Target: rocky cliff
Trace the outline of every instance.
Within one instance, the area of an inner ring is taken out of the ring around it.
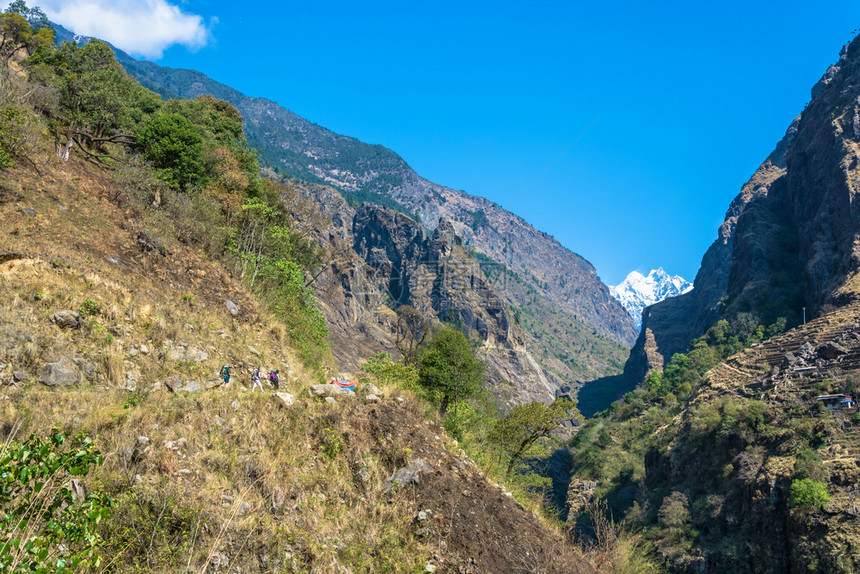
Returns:
[[[731,320],[746,313],[744,319],[766,325],[784,318],[788,327],[800,323],[804,306],[809,319],[833,305],[847,302],[857,290],[855,278],[860,259],[857,249],[860,226],[856,201],[858,190],[858,144],[860,137],[860,49],[856,40],[844,49],[836,66],[831,66],[813,90],[813,99],[800,116],[794,120],[781,141],[731,203],[716,240],[705,254],[692,292],[647,308],[643,316],[643,326],[624,371],[628,385],[642,380],[652,368],[661,368],[674,353],[685,350],[690,340],[700,334],[721,315]]]
[[[602,355],[612,356],[620,347],[607,337],[600,337],[571,317],[555,312],[554,320],[539,321],[548,312],[549,303],[534,292],[527,291],[516,275],[497,263],[478,257],[466,247],[450,222],[442,219],[431,233],[409,216],[375,204],[351,207],[336,189],[294,181],[291,185],[319,216],[315,234],[329,255],[315,285],[329,330],[333,353],[343,369],[358,369],[363,359],[380,351],[398,354],[394,343],[398,306],[408,305],[433,322],[451,322],[461,326],[480,347],[481,356],[487,361],[490,389],[508,404],[548,399],[571,392],[579,379],[620,367],[620,363],[608,363]],[[581,364],[562,361],[559,337],[583,350]],[[551,326],[564,320],[567,332],[547,333]],[[523,301],[514,313],[504,294]],[[586,363],[593,350],[594,363]]]

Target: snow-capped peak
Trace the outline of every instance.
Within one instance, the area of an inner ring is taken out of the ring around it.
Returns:
[[[665,299],[689,292],[694,286],[679,275],[671,276],[661,267],[655,270],[651,270],[648,275],[644,276],[637,271],[630,272],[623,282],[614,287],[610,287],[611,294],[617,299],[633,318],[637,329],[641,328],[642,314],[644,308]]]

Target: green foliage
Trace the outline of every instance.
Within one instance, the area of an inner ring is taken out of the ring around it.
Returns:
[[[402,362],[394,362],[388,353],[383,352],[370,357],[363,366],[363,370],[376,376],[377,380],[380,384],[390,384],[402,388],[410,390],[417,390],[421,388],[418,384],[418,373],[417,369]]]
[[[103,463],[103,458],[89,437],[78,437],[73,446],[68,448],[66,435],[56,431],[47,440],[34,434],[22,443],[9,442],[0,454],[0,573],[71,573],[98,566],[100,562],[99,549],[103,544],[96,527],[106,518],[113,503],[106,494],[85,494],[82,486],[76,487],[71,483],[88,474]]]
[[[24,135],[24,110],[16,107],[9,107],[0,111],[0,168],[8,168],[14,165],[14,158],[22,156]]]
[[[441,394],[440,412],[444,415],[451,400],[456,404],[460,400],[475,395],[481,386],[486,365],[476,357],[474,351],[463,333],[451,327],[444,327],[430,342],[426,351],[422,354],[419,370],[419,381],[427,390]]]
[[[20,15],[25,18],[28,23],[34,31],[51,28],[50,22],[44,12],[38,7],[29,8],[24,0],[15,0],[9,4],[6,10],[7,13],[15,13]]]
[[[80,315],[84,317],[94,315],[100,314],[100,306],[98,302],[91,299],[86,299],[80,306],[78,311]]]
[[[504,417],[495,422],[489,434],[489,439],[502,451],[509,461],[506,473],[509,477],[517,463],[523,459],[538,440],[549,436],[551,432],[557,429],[565,420],[576,419],[582,420],[575,404],[566,398],[557,398],[549,405],[537,402],[513,406]]]
[[[158,113],[137,133],[138,143],[146,159],[152,162],[158,171],[159,176],[171,187],[188,191],[191,187],[203,182],[205,167],[202,160],[203,146],[202,139],[195,127],[182,115],[175,113]]]
[[[824,482],[827,478],[827,471],[819,454],[815,451],[808,448],[803,448],[795,455],[794,476],[795,479],[801,479],[808,478],[818,482]]]
[[[793,480],[790,487],[790,494],[789,505],[796,508],[813,509],[823,509],[826,504],[830,501],[830,497],[828,493],[825,485],[809,478]]]
[[[286,214],[282,212],[279,195],[282,187],[267,180],[260,185],[257,196],[246,198],[236,227],[232,229],[228,249],[236,258],[242,276],[287,326],[290,337],[306,364],[319,366],[325,353],[328,331],[312,290],[305,278],[305,271],[319,262],[320,252],[310,241],[297,233],[288,225]]]
[[[5,67],[10,59],[17,51],[28,47],[33,39],[33,29],[24,17],[20,13],[6,11],[0,15],[0,62]]]

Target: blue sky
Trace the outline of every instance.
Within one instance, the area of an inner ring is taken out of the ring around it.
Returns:
[[[543,2],[539,3],[487,2],[274,2],[238,3],[218,0],[188,0],[171,5],[169,0],[45,0],[41,5],[50,16],[80,33],[95,34],[167,66],[197,69],[252,96],[264,96],[324,127],[396,150],[420,174],[434,182],[488,198],[508,208],[592,262],[605,283],[616,284],[631,270],[647,271],[657,266],[692,279],[729,203],[808,101],[810,89],[860,25],[860,4],[837,2],[634,2]]]

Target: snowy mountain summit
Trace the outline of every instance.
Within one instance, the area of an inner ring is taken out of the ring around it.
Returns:
[[[693,284],[689,282],[680,276],[669,276],[662,267],[650,272],[647,277],[636,271],[631,272],[622,283],[609,289],[611,293],[633,317],[637,330],[641,328],[642,312],[645,307],[671,297],[686,293],[693,289]]]

